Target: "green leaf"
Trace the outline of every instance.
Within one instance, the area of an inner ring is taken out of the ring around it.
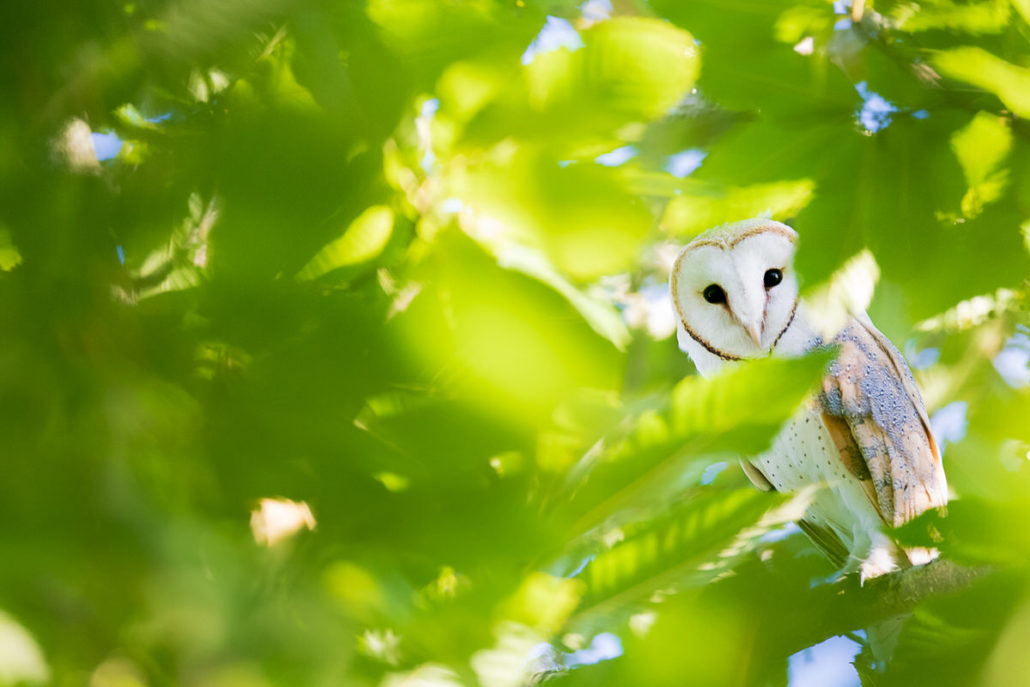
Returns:
[[[654,120],[664,114],[690,92],[698,76],[700,62],[697,47],[690,33],[658,20],[639,17],[617,17],[595,24],[582,33],[583,47],[571,52],[566,48],[537,54],[525,70],[528,108],[533,115],[510,124],[517,131],[552,140],[555,146],[565,151],[563,157],[583,157],[608,151],[618,142],[638,138],[643,130],[628,125]]]
[[[659,20],[639,17],[618,17],[596,24],[582,35],[586,47],[578,52],[578,80],[582,89],[581,94],[589,99],[592,105],[621,114],[627,121],[655,119],[674,105],[692,88],[700,70],[700,60],[698,50],[690,33]]]
[[[672,430],[679,436],[731,432],[743,427],[775,429],[794,412],[821,377],[825,366],[833,356],[830,352],[824,351],[793,359],[767,359],[726,365],[724,371],[711,378],[689,377],[680,382],[672,392],[670,408]]]
[[[633,522],[630,526],[604,534],[612,544],[593,554],[579,577],[585,581],[587,591],[580,606],[569,622],[568,631],[589,635],[624,622],[631,615],[653,608],[659,600],[689,587],[702,585],[716,578],[756,546],[761,536],[774,528],[801,517],[811,498],[810,492],[797,495],[763,493],[748,487],[728,491],[716,490],[695,495],[654,520]]]
[[[968,125],[954,134],[951,140],[951,146],[959,160],[969,187],[961,203],[963,214],[968,218],[974,217],[982,211],[984,205],[999,200],[1008,183],[1008,170],[1001,167],[1012,149],[1012,134],[1006,121],[998,116],[980,111]]]
[[[557,268],[574,279],[586,280],[627,270],[635,263],[643,240],[654,223],[651,212],[641,201],[625,190],[619,171],[593,164],[561,165],[548,154],[530,149],[521,149],[503,164],[491,162],[453,179],[453,191],[477,212],[465,222],[466,229],[473,236],[493,242],[498,240],[522,244],[542,250]]]
[[[730,108],[762,111],[767,114],[778,115],[806,110],[827,113],[848,113],[856,101],[855,93],[847,79],[822,50],[806,56],[795,51],[793,45],[781,41],[799,32],[824,32],[818,37],[821,44],[832,32],[832,22],[836,21],[831,4],[817,1],[769,0],[762,2],[725,2],[721,0],[694,0],[690,2],[675,0],[655,0],[652,4],[656,11],[691,31],[700,42],[705,66],[699,82],[699,89],[709,98]]]
[[[611,342],[620,350],[625,350],[631,337],[626,325],[612,303],[586,294],[576,288],[551,265],[542,253],[516,244],[507,244],[496,247],[494,251],[499,265],[503,268],[520,272],[547,285],[563,296],[577,310],[596,332]]]
[[[970,497],[949,503],[945,512],[928,511],[896,530],[899,541],[907,545],[939,548],[943,556],[964,564],[977,565],[989,564],[1002,565],[1022,564],[1030,551],[1030,534],[1025,526],[1030,513],[1026,503],[988,501],[980,498]]]
[[[815,185],[809,178],[799,180],[775,182],[744,187],[730,187],[721,195],[678,195],[668,203],[661,225],[673,236],[693,237],[709,228],[744,218],[766,215],[774,219],[781,220],[793,217],[805,207],[814,196]]]
[[[22,261],[22,256],[11,240],[10,231],[0,226],[0,270],[9,271],[18,266]]]
[[[997,33],[1002,31],[1008,26],[1011,7],[1008,0],[991,0],[958,5],[948,0],[925,0],[920,3],[903,3],[896,5],[890,13],[895,29],[912,33],[934,30],[943,30],[974,34]]]
[[[380,255],[388,243],[393,232],[394,220],[394,213],[389,207],[376,205],[369,207],[351,223],[342,236],[334,240],[321,249],[297,274],[298,279],[304,281],[313,280],[338,268],[358,265],[372,261]]]
[[[942,51],[934,55],[930,60],[942,75],[982,88],[995,94],[1010,109],[1016,114],[1024,118],[1030,117],[1030,69],[1015,65],[978,47],[967,46]]]

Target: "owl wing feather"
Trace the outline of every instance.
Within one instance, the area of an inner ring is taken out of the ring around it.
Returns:
[[[849,558],[849,553],[847,547],[836,533],[831,528],[816,522],[812,519],[802,518],[797,523],[799,527],[820,550],[824,553],[834,566],[840,569],[845,566]]]
[[[840,453],[842,463],[860,482],[885,523],[891,526],[899,526],[930,508],[944,506],[947,501],[947,489],[939,452],[932,436],[926,411],[912,375],[897,349],[865,318],[855,317],[836,339],[841,351],[824,378],[818,399],[823,420]]]
[[[774,487],[771,481],[761,472],[759,468],[754,465],[747,459],[741,459],[740,463],[746,475],[754,486],[761,491],[773,491]]]

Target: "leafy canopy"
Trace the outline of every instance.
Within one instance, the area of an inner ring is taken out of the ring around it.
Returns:
[[[742,365],[702,381],[675,346],[665,284],[676,247],[709,226],[766,212],[800,231],[799,273],[812,300],[833,301],[859,275],[879,276],[871,317],[910,357],[942,433],[954,508],[913,523],[901,536],[956,560],[1000,569],[963,593],[922,603],[885,672],[857,661],[866,684],[1016,684],[1026,675],[1030,416],[1027,312],[1030,223],[1028,3],[1023,0],[829,2],[822,0],[249,0],[87,0],[53,11],[42,3],[5,3],[0,110],[0,416],[4,441],[0,504],[0,685],[519,685],[541,670],[563,684],[787,684],[789,654],[820,640],[831,595],[812,592],[833,571],[789,525],[810,497],[755,492],[733,463],[740,453],[761,450],[818,380],[825,357]]]

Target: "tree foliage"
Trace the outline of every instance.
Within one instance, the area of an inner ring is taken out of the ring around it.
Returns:
[[[701,381],[675,344],[664,286],[676,247],[706,227],[766,212],[798,228],[804,292],[831,301],[859,266],[880,281],[869,309],[875,323],[906,351],[946,439],[945,464],[955,499],[947,514],[928,514],[899,533],[910,544],[936,546],[949,562],[989,569],[946,596],[905,597],[914,612],[887,667],[857,659],[864,685],[1017,684],[1027,672],[1030,487],[1030,290],[1030,3],[1023,1],[678,0],[87,0],[60,8],[5,2],[0,99],[0,417],[4,438],[0,506],[0,684],[261,686],[276,685],[519,685],[542,676],[565,685],[786,685],[790,654],[852,628],[825,622],[830,617],[869,619],[870,591],[825,579],[834,571],[790,525],[810,496],[757,493],[733,464],[736,454],[761,449],[816,382],[825,358],[756,363]]]

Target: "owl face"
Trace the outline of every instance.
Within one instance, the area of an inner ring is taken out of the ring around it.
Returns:
[[[681,337],[685,333],[693,343],[688,350],[700,347],[724,360],[733,360],[760,356],[770,351],[794,318],[797,306],[798,288],[793,263],[797,234],[789,226],[767,219],[757,219],[737,223],[706,232],[685,246],[674,264],[670,281]]]

